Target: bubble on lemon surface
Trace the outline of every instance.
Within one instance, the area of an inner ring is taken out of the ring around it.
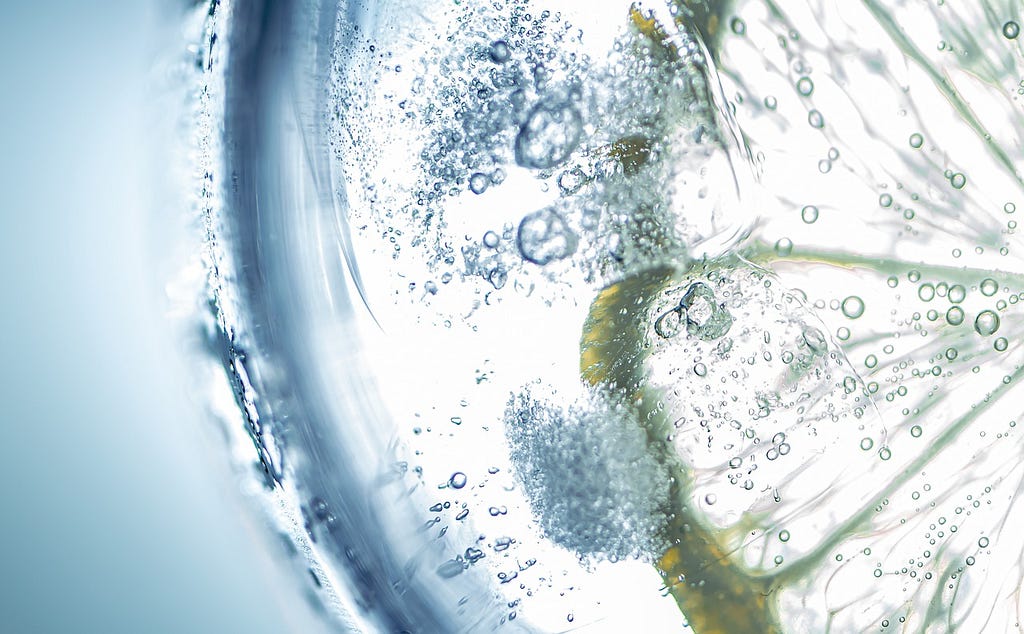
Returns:
[[[680,302],[679,306],[685,313],[686,330],[691,335],[705,341],[710,341],[725,335],[731,327],[733,322],[732,317],[724,305],[718,302],[713,291],[705,283],[697,282],[689,287]]]
[[[796,87],[799,94],[806,97],[811,95],[814,90],[814,83],[810,78],[805,76],[800,78],[797,82]]]
[[[602,559],[638,558],[650,560],[660,554],[659,532],[667,521],[664,510],[668,500],[670,476],[666,468],[652,455],[645,432],[639,425],[635,408],[594,390],[569,399],[552,391],[537,396],[532,388],[523,390],[509,401],[505,414],[505,432],[516,477],[544,534],[555,543],[587,558]]]
[[[983,336],[990,336],[999,330],[1000,324],[1000,318],[993,310],[984,310],[978,314],[975,320],[975,329],[977,333]]]
[[[965,316],[963,309],[958,306],[953,306],[947,310],[946,317],[947,323],[953,326],[957,326],[964,322]]]
[[[657,418],[667,421],[663,433],[674,454],[694,471],[695,503],[713,492],[717,501],[707,514],[722,527],[741,514],[773,508],[772,515],[790,507],[785,492],[803,470],[815,471],[825,491],[847,467],[839,463],[811,458],[827,451],[843,451],[843,447],[856,447],[864,436],[882,439],[884,432],[874,414],[863,384],[839,348],[830,343],[824,326],[792,291],[785,290],[769,272],[732,258],[696,266],[660,288],[654,296],[647,298],[650,334],[640,338],[650,345],[639,349],[641,357],[627,349],[619,349],[621,360],[606,369],[616,374],[623,390],[642,389],[645,403],[657,398]],[[699,297],[703,315],[728,314],[728,331],[685,331],[682,326]],[[639,303],[624,289],[617,297],[624,307]],[[779,491],[783,501],[780,505],[764,499],[765,491]],[[690,297],[690,311],[679,311],[685,297]],[[608,332],[620,332],[616,323],[607,325]],[[622,370],[633,358],[636,369]],[[857,314],[852,302],[846,309]],[[811,486],[806,479],[799,488]],[[625,383],[623,376],[636,377]]]

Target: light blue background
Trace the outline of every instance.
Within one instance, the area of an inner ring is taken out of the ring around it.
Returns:
[[[181,209],[172,179],[161,173],[161,153],[176,132],[160,58],[168,48],[183,46],[179,8],[139,0],[83,1],[0,2],[0,57],[3,61],[0,97],[0,437],[0,632],[309,632],[321,630],[292,579],[275,560],[281,550],[240,495],[227,467],[224,449],[186,378],[190,360],[169,321],[165,287],[182,240]]]

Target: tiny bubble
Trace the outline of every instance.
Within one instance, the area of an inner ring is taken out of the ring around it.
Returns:
[[[448,483],[451,488],[458,489],[462,489],[466,485],[467,481],[467,477],[464,473],[460,472],[455,472],[450,478]]]

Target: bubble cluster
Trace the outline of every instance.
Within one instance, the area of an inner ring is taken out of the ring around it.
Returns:
[[[530,390],[523,390],[509,401],[505,416],[505,431],[517,480],[529,500],[544,533],[554,542],[583,556],[597,559],[652,558],[658,554],[660,532],[667,521],[663,510],[668,498],[669,474],[649,448],[646,434],[640,426],[635,410],[607,395],[592,391],[570,400],[553,393],[539,398]]]
[[[596,287],[661,261],[686,258],[692,247],[717,248],[715,240],[734,241],[753,215],[737,202],[739,184],[752,177],[746,152],[734,130],[717,82],[693,25],[683,21],[657,21],[636,7],[625,12],[623,26],[606,58],[595,62],[583,45],[584,33],[557,11],[533,11],[528,3],[515,0],[452,10],[466,26],[438,39],[446,43],[425,48],[418,77],[402,73],[396,93],[373,89],[356,77],[341,89],[340,100],[349,103],[347,120],[337,120],[338,151],[367,184],[365,202],[405,276],[422,275],[415,267],[422,261],[438,280],[477,279],[493,292],[509,288],[550,288],[537,282],[571,274]],[[395,137],[374,139],[381,156],[375,156],[364,129],[370,116],[390,106],[389,120],[375,127]],[[414,154],[416,167],[408,176],[385,169],[397,150]],[[503,236],[499,244],[484,244],[479,237],[489,232]],[[425,279],[408,285],[413,298],[423,292]],[[451,306],[448,310],[465,315],[477,308]],[[386,63],[390,53],[377,53],[385,70],[397,71]],[[504,238],[511,223],[515,250]]]
[[[687,289],[677,305],[656,320],[655,329],[660,336],[667,338],[674,336],[685,326],[686,333],[704,341],[711,341],[726,335],[733,324],[733,320],[725,305],[717,300],[714,293],[708,285],[702,282],[696,282]]]
[[[715,517],[756,508],[764,491],[786,491],[791,471],[842,433],[833,424],[846,418],[864,418],[868,401],[863,398],[864,387],[839,351],[830,343],[821,326],[793,294],[781,288],[768,272],[729,259],[705,263],[661,286],[653,297],[632,295],[638,288],[624,283],[606,292],[616,302],[603,306],[588,324],[584,357],[591,360],[594,375],[628,393],[638,389],[659,403],[657,418],[666,420],[665,434],[674,453],[696,470],[695,490],[705,501],[710,494],[717,500],[711,512]],[[640,309],[647,311],[650,334],[637,333],[637,351],[619,344],[596,344],[603,336],[617,333],[620,341],[631,331],[631,312]],[[609,356],[615,349],[615,360],[597,361]],[[852,300],[847,308],[855,313]]]

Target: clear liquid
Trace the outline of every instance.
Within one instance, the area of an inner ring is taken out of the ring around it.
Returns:
[[[331,21],[329,59],[305,141],[326,167],[311,184],[330,214],[285,206],[252,265],[283,279],[268,312],[279,347],[262,362],[280,373],[266,383],[319,412],[309,427],[334,439],[352,468],[341,477],[324,440],[288,443],[289,424],[276,416],[269,427],[281,440],[281,481],[306,519],[317,578],[370,589],[375,571],[399,590],[395,599],[349,599],[367,615],[406,611],[411,626],[431,629],[425,613],[454,630],[677,629],[685,622],[699,633],[749,631],[1004,631],[1018,627],[1021,539],[1013,529],[1022,477],[1016,427],[1022,268],[1014,218],[1021,187],[1021,55],[1013,3],[747,2],[640,8],[624,3],[428,3],[351,8]],[[362,515],[340,493],[326,501],[337,484],[373,497]],[[373,564],[373,539],[381,539],[402,580],[383,563]],[[373,537],[361,546],[348,543],[354,529]]]

